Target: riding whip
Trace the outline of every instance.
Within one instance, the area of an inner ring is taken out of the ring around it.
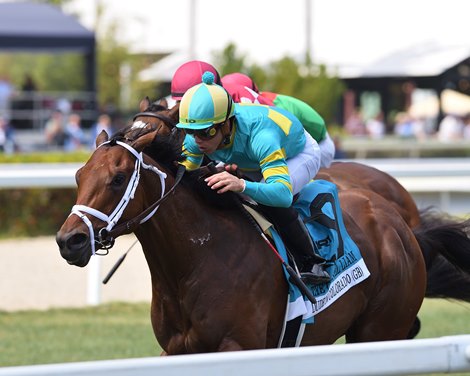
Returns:
[[[103,284],[107,284],[107,283],[119,267],[122,263],[126,257],[129,252],[134,246],[138,241],[137,238],[132,245],[130,247],[118,260],[112,268],[105,277],[102,282]]]

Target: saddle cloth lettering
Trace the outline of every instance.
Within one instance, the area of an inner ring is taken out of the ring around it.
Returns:
[[[314,306],[304,297],[296,286],[289,282],[289,300],[286,315],[286,322],[301,316],[304,323],[309,324],[314,322],[314,316],[331,305],[352,287],[366,279],[370,274],[358,248],[347,232],[343,220],[336,185],[324,180],[317,180],[310,183],[303,188],[294,206],[300,215],[310,233],[318,253],[330,262],[326,269],[332,278],[330,282],[309,287],[316,298],[317,302]],[[286,248],[277,232],[271,226],[270,231],[277,248],[283,259],[287,260]],[[286,278],[289,281],[289,274],[285,271]]]

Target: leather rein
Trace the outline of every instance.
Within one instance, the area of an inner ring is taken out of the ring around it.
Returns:
[[[175,181],[173,186],[159,199],[152,204],[146,209],[135,217],[128,221],[120,224],[110,231],[109,232],[103,231],[107,228],[100,230],[100,237],[102,236],[106,238],[107,241],[114,241],[115,238],[131,230],[135,226],[139,224],[143,223],[147,220],[154,214],[153,211],[157,209],[160,204],[172,193],[180,182],[186,170],[185,166],[179,164],[177,172],[175,176]]]

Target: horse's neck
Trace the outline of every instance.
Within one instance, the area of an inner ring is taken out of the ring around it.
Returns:
[[[234,267],[242,260],[253,257],[252,253],[259,253],[264,256],[269,253],[255,251],[256,243],[261,248],[264,244],[256,231],[249,223],[240,211],[227,209],[221,210],[207,203],[192,191],[183,186],[179,186],[162,204],[154,216],[148,224],[144,224],[136,233],[141,243],[154,281],[166,282],[171,286],[184,282],[201,273],[218,273],[228,267]]]
[[[201,235],[199,227],[206,228],[210,226],[211,219],[206,213],[205,205],[199,202],[192,193],[181,187],[176,187],[175,191],[165,199],[151,219],[139,227],[135,233],[141,244],[153,279],[160,278],[180,279],[191,273],[192,265],[198,262],[198,257],[203,257],[201,253],[194,252],[195,247],[203,245],[209,235]],[[149,205],[158,198],[154,197],[146,204]],[[170,180],[167,189],[175,182]]]

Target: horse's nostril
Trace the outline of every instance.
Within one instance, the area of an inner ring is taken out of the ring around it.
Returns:
[[[59,249],[63,249],[65,244],[65,241],[61,236],[57,235],[56,238],[56,242],[59,248]]]
[[[82,233],[78,233],[71,236],[67,239],[66,244],[67,248],[71,250],[77,249],[81,249],[88,241],[88,237],[87,235]]]

